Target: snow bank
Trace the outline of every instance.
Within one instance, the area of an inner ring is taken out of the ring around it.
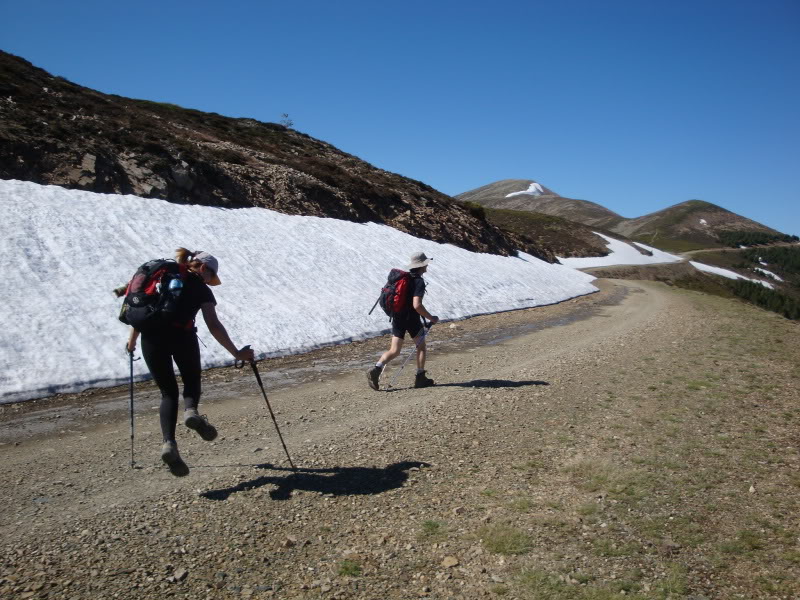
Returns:
[[[25,182],[0,180],[0,201],[3,207],[0,247],[6,269],[0,293],[3,326],[0,330],[0,403],[121,383],[128,377],[128,359],[124,349],[128,329],[116,319],[121,303],[110,291],[127,281],[139,265],[152,258],[171,257],[178,246],[208,251],[219,257],[222,286],[214,288],[220,316],[236,345],[252,344],[259,356],[294,353],[334,343],[376,335],[386,331],[390,323],[380,309],[367,316],[391,267],[403,267],[411,253],[421,250],[432,257],[425,303],[432,313],[446,319],[550,304],[596,291],[591,276],[523,254],[516,258],[474,253],[456,247],[418,239],[383,225],[354,223],[332,219],[285,215],[261,208],[229,209],[171,204],[161,200],[77,191]],[[205,367],[232,363],[230,355],[213,340],[199,317],[198,334],[208,347],[201,348]],[[146,375],[143,361],[134,363],[137,379]]]
[[[756,283],[758,283],[770,289],[774,289],[770,283],[760,280],[747,278],[735,272],[725,269],[700,263],[694,261],[690,261],[690,264],[701,271],[718,275],[731,279],[742,279]]]
[[[602,257],[568,258],[558,258],[563,265],[576,269],[606,266],[656,264],[680,262],[681,258],[642,244],[634,242],[635,245],[651,252],[652,256],[641,254],[638,250],[628,243],[594,232],[606,241],[609,249],[609,255]]]
[[[763,274],[771,278],[777,280],[775,281],[783,282],[783,279],[774,273],[765,269],[757,267],[755,267],[754,270]]]

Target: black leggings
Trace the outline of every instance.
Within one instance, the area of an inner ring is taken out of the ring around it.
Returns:
[[[201,367],[198,340],[194,330],[173,329],[161,332],[141,334],[141,350],[149,370],[160,390],[162,395],[159,413],[162,432],[164,441],[174,441],[178,414],[179,389],[173,366],[173,359],[180,372],[184,388],[183,393],[185,409],[197,408],[201,393]]]

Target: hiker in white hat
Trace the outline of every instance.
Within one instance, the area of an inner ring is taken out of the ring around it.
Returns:
[[[425,366],[426,356],[426,347],[424,337],[422,318],[426,319],[433,325],[439,321],[439,317],[430,314],[422,302],[425,292],[426,285],[423,277],[432,259],[427,257],[424,253],[420,252],[412,255],[407,267],[410,277],[407,283],[409,289],[405,302],[392,317],[392,336],[390,349],[382,355],[376,365],[367,372],[368,383],[373,390],[379,390],[379,378],[386,364],[399,355],[402,349],[406,332],[412,338],[417,346],[416,353],[417,370],[414,388],[421,388],[434,386],[434,381],[426,376]]]
[[[176,260],[180,268],[179,283],[175,306],[168,319],[162,319],[157,326],[150,325],[141,332],[141,350],[148,368],[162,395],[159,413],[163,440],[161,458],[174,476],[186,476],[190,470],[180,456],[175,437],[179,404],[179,388],[174,371],[173,360],[179,369],[183,385],[184,411],[184,424],[199,434],[202,439],[212,442],[217,436],[217,430],[197,410],[201,392],[201,360],[194,318],[201,311],[209,332],[237,360],[250,362],[254,360],[254,351],[248,347],[238,350],[216,314],[216,300],[209,286],[220,285],[218,260],[210,253],[199,251],[193,252],[181,247],[176,252]],[[132,357],[140,331],[132,326],[126,349]]]

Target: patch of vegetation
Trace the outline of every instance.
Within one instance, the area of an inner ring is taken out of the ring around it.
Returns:
[[[769,289],[759,284],[745,280],[739,279],[737,280],[732,280],[727,284],[735,295],[761,307],[780,314],[789,319],[794,320],[800,319],[800,301],[788,295],[778,291]]]
[[[710,244],[706,243],[695,242],[690,240],[680,239],[672,239],[659,237],[655,237],[651,235],[640,235],[632,238],[634,240],[670,253],[681,253],[708,248]]]
[[[444,523],[434,520],[427,520],[422,523],[421,530],[418,536],[421,539],[429,539],[441,537],[444,533],[446,529]]]
[[[618,500],[640,498],[645,495],[650,486],[648,476],[645,472],[624,468],[609,461],[592,459],[580,461],[565,470],[572,475],[576,484],[579,488],[589,492],[605,492],[611,497]]]
[[[512,526],[504,525],[496,525],[482,528],[478,533],[483,542],[484,547],[489,551],[493,553],[505,555],[514,555],[525,554],[534,546],[531,537],[525,532]]]
[[[603,229],[590,228],[585,225],[559,217],[535,212],[485,207],[486,221],[503,230],[520,237],[525,245],[520,249],[538,256],[542,254],[555,260],[555,256],[604,256],[609,253],[604,240],[593,233],[594,229],[607,234]],[[618,238],[618,234],[608,234]]]
[[[764,542],[760,534],[751,530],[740,530],[737,534],[735,539],[724,542],[720,545],[720,549],[723,553],[734,554],[743,554],[764,548]]]
[[[727,246],[732,247],[759,245],[781,242],[795,242],[800,241],[797,235],[774,234],[758,231],[722,231],[717,234],[721,243]]]
[[[351,559],[344,559],[340,564],[338,571],[339,576],[356,577],[360,576],[362,572],[362,568],[359,563]]]
[[[794,246],[777,246],[766,248],[748,249],[741,252],[739,255],[749,260],[755,265],[760,266],[761,260],[769,264],[767,266],[776,265],[785,271],[793,274],[800,275],[800,247]]]
[[[518,498],[509,503],[509,507],[513,510],[524,513],[530,511],[536,505],[533,501],[527,498]]]
[[[518,579],[519,586],[526,592],[526,596],[538,600],[617,600],[621,597],[636,600],[644,600],[648,598],[668,598],[667,593],[659,592],[656,596],[650,595],[644,596],[637,593],[643,587],[632,578],[620,579],[611,584],[604,584],[594,585],[590,584],[576,585],[567,581],[562,577],[540,570],[529,570],[523,572]],[[578,581],[574,576],[568,579]]]
[[[478,203],[469,201],[462,202],[471,215],[481,220],[486,220],[486,212],[484,207]]]

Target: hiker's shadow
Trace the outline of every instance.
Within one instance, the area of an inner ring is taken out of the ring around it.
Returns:
[[[312,491],[335,496],[377,494],[393,489],[401,487],[408,478],[408,471],[413,468],[429,467],[427,463],[415,461],[407,461],[390,465],[384,468],[352,467],[338,467],[314,469],[310,468],[294,470],[284,467],[277,467],[268,463],[257,465],[258,468],[291,472],[286,476],[264,476],[227,488],[203,492],[201,496],[212,500],[225,501],[231,494],[260,487],[270,484],[278,486],[268,493],[273,500],[288,500],[294,490]]]
[[[531,386],[545,386],[550,385],[549,382],[537,380],[528,380],[518,381],[494,379],[479,379],[465,382],[438,384],[435,387],[457,387],[480,388],[507,388]]]
[[[452,383],[436,384],[435,387],[455,387],[478,388],[508,388],[530,386],[545,386],[550,385],[549,382],[537,380],[516,381],[508,380],[479,379],[466,382],[456,382]],[[406,388],[388,388],[383,391],[389,392],[404,391],[409,389],[413,389],[413,386]]]

